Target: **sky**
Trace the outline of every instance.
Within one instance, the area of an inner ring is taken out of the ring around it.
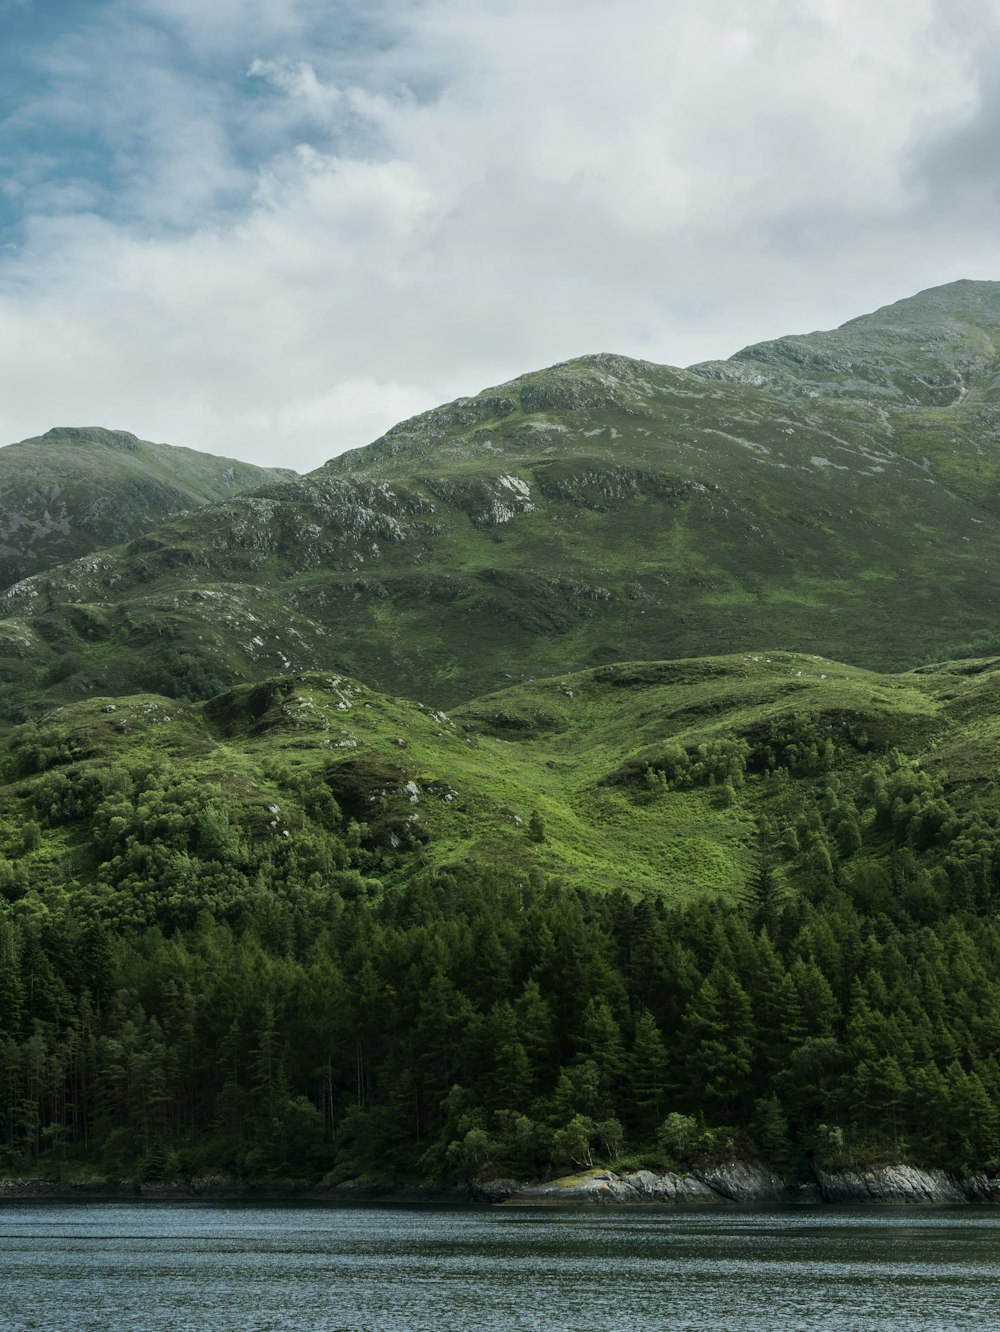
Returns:
[[[961,278],[1000,279],[1000,8],[987,0],[441,0],[0,0],[0,442],[11,442],[59,425],[99,425],[250,461],[308,470],[410,415],[560,360],[603,350],[678,365],[727,355],[759,339],[829,327],[930,286]]]

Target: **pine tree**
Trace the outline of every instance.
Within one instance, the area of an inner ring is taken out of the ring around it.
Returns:
[[[685,1014],[685,1039],[688,1051],[685,1063],[687,1087],[693,1108],[717,1115],[731,1113],[744,1101],[749,1084],[753,1055],[750,1037],[752,1030],[750,1005],[742,988],[733,976],[716,967],[689,1004]]]
[[[667,1088],[668,1054],[659,1029],[651,1014],[644,1010],[637,1018],[633,1043],[628,1060],[627,1101],[637,1132],[648,1136],[660,1121],[664,1112]]]

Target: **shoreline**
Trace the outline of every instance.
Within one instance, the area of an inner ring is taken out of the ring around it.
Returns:
[[[455,1205],[464,1206],[491,1201],[477,1197],[472,1188],[433,1188],[376,1186],[350,1187],[292,1180],[266,1180],[244,1181],[215,1178],[190,1180],[134,1181],[113,1179],[82,1181],[50,1179],[0,1179],[0,1203],[22,1200],[31,1201],[228,1202],[254,1202],[269,1203],[318,1201],[345,1204],[366,1203]]]
[[[125,1181],[0,1178],[0,1201],[258,1202],[324,1202],[337,1205],[364,1204],[531,1207],[588,1206],[672,1206],[676,1207],[797,1206],[975,1205],[1000,1203],[1000,1177],[981,1174],[961,1176],[938,1169],[925,1169],[904,1164],[838,1169],[812,1168],[812,1179],[791,1186],[759,1162],[735,1161],[709,1168],[695,1168],[685,1173],[621,1172],[597,1168],[539,1184],[506,1179],[477,1181],[463,1187],[378,1186],[353,1182],[336,1185],[294,1180],[230,1180],[219,1177],[196,1177],[190,1180]]]

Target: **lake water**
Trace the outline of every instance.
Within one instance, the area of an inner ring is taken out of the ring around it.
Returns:
[[[1000,1211],[991,1208],[905,1209],[572,1210],[192,1203],[110,1203],[0,1202],[0,1328],[66,1332],[210,1329],[214,1332],[310,1329],[391,1332],[511,1329],[579,1330],[711,1329],[716,1332],[770,1329],[1000,1329]]]

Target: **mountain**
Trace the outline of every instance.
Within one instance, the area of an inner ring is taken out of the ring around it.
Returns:
[[[0,587],[6,587],[26,577],[135,537],[168,516],[233,496],[276,476],[293,476],[293,472],[264,468],[187,449],[142,441],[127,431],[63,427],[0,449]]]
[[[141,688],[195,698],[276,672],[335,668],[380,689],[445,707],[512,682],[622,659],[657,659],[778,646],[887,670],[995,647],[1000,568],[992,555],[1000,533],[1000,495],[992,343],[998,329],[998,284],[958,282],[825,333],[761,345],[722,363],[680,370],[609,355],[588,355],[404,421],[370,446],[338,457],[306,477],[274,484],[163,522],[127,545],[26,580],[3,598],[0,649],[8,713],[22,709],[28,682],[39,705],[84,694]]]
[[[138,535],[16,582],[0,602],[0,1164],[15,1177],[151,1180],[182,1192],[199,1179],[304,1181],[347,1190],[457,1187],[598,1165],[683,1172],[724,1193],[741,1160],[763,1160],[797,1191],[819,1172],[892,1162],[957,1173],[966,1197],[1000,1198],[1000,872],[997,363],[1000,284],[957,282],[825,332],[770,342],[685,371],[607,355],[581,357],[421,415],[305,477],[278,478],[161,520]],[[142,451],[103,436],[91,441],[97,461]]]
[[[1000,323],[1000,284],[964,280],[928,290],[849,321],[837,330],[783,338],[746,347],[727,361],[704,362],[689,368],[710,379],[758,386],[799,401],[803,396],[856,398],[889,407],[942,407],[1000,404],[1000,346],[996,340]]]

